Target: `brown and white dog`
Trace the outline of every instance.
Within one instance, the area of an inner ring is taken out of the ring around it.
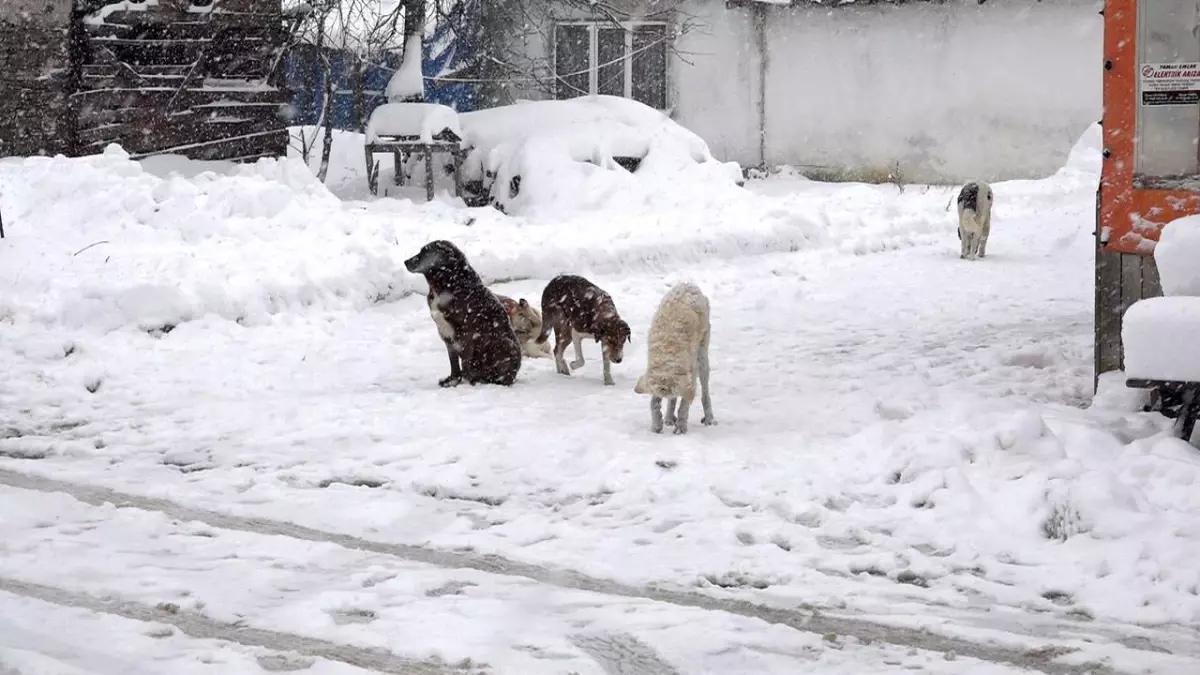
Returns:
[[[611,363],[622,363],[624,343],[631,342],[631,331],[627,323],[621,319],[609,294],[583,277],[572,275],[559,275],[550,281],[544,290],[541,301],[543,326],[536,343],[545,345],[552,329],[555,335],[554,355],[557,372],[569,376],[572,369],[580,369],[585,363],[581,346],[582,339],[591,337],[601,344],[603,363],[603,383],[612,386]],[[568,343],[574,343],[575,358],[569,369],[564,357]]]
[[[536,308],[529,304],[523,297],[518,300],[499,294],[495,294],[507,311],[512,326],[521,344],[524,355],[530,358],[550,358],[552,353],[549,345],[544,343],[540,344],[536,340],[540,335],[543,325],[542,317]]]

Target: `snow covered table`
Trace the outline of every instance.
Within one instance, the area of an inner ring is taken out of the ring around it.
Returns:
[[[366,132],[366,152],[369,186],[373,194],[378,194],[378,175],[374,168],[373,155],[377,153],[393,154],[395,164],[394,182],[398,186],[403,184],[405,157],[413,152],[423,155],[425,166],[425,184],[428,201],[434,198],[433,155],[439,151],[451,155],[454,168],[455,196],[461,194],[461,166],[466,154],[462,146],[463,136],[456,111],[444,105],[426,103],[406,102],[382,104],[373,111]]]

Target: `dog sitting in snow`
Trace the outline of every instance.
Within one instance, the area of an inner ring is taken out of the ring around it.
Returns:
[[[550,346],[546,343],[538,344],[537,339],[540,335],[543,325],[542,315],[523,298],[516,300],[496,293],[497,298],[504,305],[513,328],[521,345],[524,356],[531,358],[550,358],[551,354]]]
[[[687,434],[690,407],[695,397],[697,379],[700,385],[703,414],[701,422],[706,426],[716,424],[709,391],[710,308],[708,299],[694,283],[680,283],[671,288],[663,298],[653,317],[648,338],[648,355],[646,372],[638,378],[634,391],[639,395],[650,394],[651,430],[659,434],[665,424],[660,402],[667,398],[666,424],[674,426],[674,434]]]
[[[590,337],[601,343],[603,364],[603,381],[605,385],[614,385],[611,373],[611,363],[622,363],[624,343],[631,342],[631,331],[627,323],[621,319],[609,294],[583,277],[572,275],[559,275],[550,281],[544,290],[541,301],[543,326],[537,341],[539,345],[546,343],[552,329],[555,335],[554,355],[557,372],[569,376],[572,369],[580,369],[585,363],[581,346],[582,339]],[[564,355],[568,343],[574,343],[575,358],[568,368]]]
[[[439,386],[450,387],[465,381],[470,384],[487,383],[509,386],[513,384],[521,365],[522,349],[503,304],[486,288],[461,251],[449,241],[438,240],[425,244],[418,254],[405,261],[405,267],[412,273],[424,275],[429,287],[427,302],[431,316],[446,347],[451,369],[450,376],[439,381]]]
[[[986,245],[990,230],[991,211],[993,202],[993,193],[990,185],[981,181],[974,181],[966,184],[961,190],[957,199],[957,209],[959,222],[958,229],[961,251],[960,258],[969,259],[984,258],[986,254]]]

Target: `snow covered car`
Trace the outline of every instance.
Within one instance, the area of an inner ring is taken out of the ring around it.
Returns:
[[[705,141],[658,110],[629,99],[602,95],[550,101],[523,101],[506,106],[459,115],[469,152],[463,169],[470,200],[478,205],[489,203],[508,214],[600,208],[615,201],[648,203],[663,193],[677,193],[679,184],[741,186],[744,180],[738,163],[715,160]]]

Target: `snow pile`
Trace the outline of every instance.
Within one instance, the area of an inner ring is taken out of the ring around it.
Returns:
[[[33,158],[0,162],[0,172],[9,237],[0,248],[0,286],[12,291],[0,295],[0,315],[106,330],[129,324],[149,329],[168,326],[211,312],[234,320],[278,310],[281,305],[309,306],[325,295],[354,294],[374,285],[386,292],[392,265],[380,266],[370,250],[380,246],[366,243],[379,231],[355,232],[342,223],[329,223],[313,215],[338,211],[341,203],[323,187],[301,161],[263,159],[252,165],[227,165],[224,173],[201,170],[189,179],[177,173],[162,178],[146,171],[114,145],[103,154],[84,158]],[[155,164],[161,171],[174,163],[162,160]]]
[[[457,112],[447,106],[439,104],[407,102],[408,103],[389,103],[378,106],[372,113],[366,132],[366,143],[376,143],[381,136],[414,136],[425,142],[431,142],[445,131],[449,131],[462,138],[462,133]]]
[[[1069,152],[1066,163],[1055,175],[1056,177],[1073,176],[1096,177],[1100,175],[1102,168],[1102,158],[1103,132],[1100,124],[1092,124],[1082,134]]]
[[[657,110],[635,101],[614,96],[590,96],[561,101],[523,101],[514,105],[462,114],[461,119],[471,151],[464,168],[467,180],[481,180],[493,203],[509,214],[539,215],[606,208],[626,210],[649,206],[660,207],[719,199],[733,199],[741,182],[741,168],[735,163],[715,160],[704,141]]]
[[[1154,250],[1154,257],[1159,273],[1164,296],[1200,296],[1200,214],[1174,220],[1163,227]]]
[[[1200,296],[1200,216],[1189,216],[1171,222],[1164,227],[1154,253],[1165,297],[1143,299],[1135,303],[1127,310],[1123,320],[1122,333],[1126,375],[1130,378],[1159,380],[1200,381]]]
[[[390,103],[398,103],[424,100],[424,82],[422,68],[422,35],[418,32],[409,37],[405,44],[401,66],[397,70],[390,79],[385,91],[385,95]]]
[[[296,158],[241,165],[161,156],[134,163],[115,145],[103,155],[81,158],[37,158],[0,160],[0,193],[9,236],[0,252],[0,316],[102,331],[124,326],[153,330],[211,314],[248,325],[284,312],[314,309],[362,309],[424,290],[424,280],[404,270],[402,262],[430,239],[447,238],[459,245],[485,280],[549,278],[562,271],[582,274],[661,273],[692,264],[770,253],[823,250],[860,254],[953,239],[953,216],[944,208],[950,194],[939,189],[897,191],[894,187],[778,180],[754,182],[769,195],[741,188],[723,176],[720,162],[685,160],[692,172],[707,173],[709,181],[656,171],[686,150],[706,159],[704,144],[667,121],[657,136],[610,135],[616,153],[648,151],[636,174],[573,162],[609,176],[579,185],[580,189],[607,185],[614,190],[604,210],[579,212],[547,210],[539,217],[510,217],[488,207],[469,209],[445,199],[427,205],[396,199],[342,203]],[[1059,208],[1067,189],[1090,195],[1095,184],[1025,181],[998,186],[1005,196],[1004,218],[1018,218]],[[340,190],[353,184],[364,190],[361,134],[337,134],[329,179]],[[381,188],[392,188],[384,172],[391,158],[381,156]],[[1065,229],[1059,243],[1069,247],[1075,234]],[[671,146],[660,156],[654,148]]]
[[[1158,380],[1200,381],[1200,297],[1168,296],[1141,300],[1133,304],[1126,312],[1122,328],[1126,376],[1130,378]]]
[[[840,460],[791,490],[803,491],[812,508],[830,540],[848,539],[865,548],[856,554],[812,560],[819,570],[854,574],[867,570],[899,582],[926,586],[926,600],[968,606],[973,596],[989,603],[1055,607],[1075,618],[1118,617],[1131,622],[1194,622],[1200,619],[1200,573],[1188,560],[1200,540],[1195,518],[1200,517],[1200,456],[1179,439],[1159,436],[1128,442],[1104,427],[1104,418],[995,402],[954,406],[917,415],[896,427],[880,451],[870,447],[884,432],[881,428],[837,450]],[[767,487],[759,494],[781,494]]]
[[[31,158],[0,161],[0,182],[8,236],[0,251],[0,316],[102,331],[128,326],[152,331],[211,314],[248,325],[282,312],[310,309],[356,309],[424,290],[424,280],[405,271],[402,262],[429,240],[446,237],[459,244],[485,279],[548,277],[563,271],[583,273],[660,270],[711,259],[836,246],[865,251],[909,245],[939,228],[927,213],[936,213],[938,200],[913,201],[898,212],[889,198],[858,199],[858,211],[826,207],[827,195],[813,194],[777,202],[741,192],[738,202],[706,205],[705,209],[632,216],[613,222],[609,213],[587,214],[566,238],[559,217],[536,221],[508,217],[488,207],[469,211],[441,202],[419,206],[403,199],[344,205],[326,189],[300,160],[262,160],[252,165],[192,161],[175,157],[152,158],[142,166],[113,145],[105,154],[82,158]]]

